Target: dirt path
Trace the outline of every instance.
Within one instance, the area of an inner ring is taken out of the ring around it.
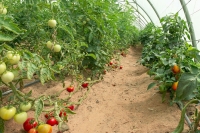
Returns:
[[[180,117],[180,111],[176,105],[170,106],[169,104],[169,100],[166,100],[163,104],[161,101],[161,94],[158,93],[157,90],[151,90],[147,91],[147,87],[152,81],[146,73],[147,69],[137,63],[141,53],[141,50],[138,48],[132,48],[126,57],[122,57],[121,64],[123,65],[123,69],[109,72],[105,75],[104,80],[94,85],[86,100],[81,104],[77,110],[75,110],[76,114],[69,116],[69,124],[70,130],[64,133],[168,133],[172,132],[177,125]],[[30,89],[34,89],[34,95],[39,94],[43,92],[47,94],[57,91],[63,85],[59,84],[49,88],[43,87],[39,84],[29,88],[27,91]],[[12,121],[8,121],[10,122],[6,122],[6,133],[18,133],[21,129],[22,125],[17,125]],[[33,114],[33,112],[29,112],[29,116]],[[55,129],[53,133],[56,133]]]

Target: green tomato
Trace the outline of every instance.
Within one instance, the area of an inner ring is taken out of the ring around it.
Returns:
[[[16,112],[16,108],[14,107],[7,108],[6,105],[5,107],[1,107],[0,110],[0,117],[4,120],[10,120],[10,119],[14,117],[12,116],[14,116]]]
[[[53,45],[54,44],[50,41],[49,40],[46,44],[49,49],[51,49]]]
[[[27,103],[21,103],[20,105],[20,109],[23,111],[27,111],[31,109],[31,103],[29,102]]]
[[[28,116],[26,112],[20,112],[22,113],[15,114],[14,119],[15,122],[19,124],[22,124],[26,121]]]
[[[56,44],[53,48],[54,52],[60,52],[61,48],[61,46],[57,44],[57,46]]]
[[[6,69],[6,65],[3,61],[0,65],[0,74],[2,74]]]
[[[14,78],[14,74],[12,72],[8,71],[7,71],[3,73],[1,77],[1,80],[6,83],[12,82],[12,81]]]
[[[20,61],[20,55],[18,54],[14,54],[16,55],[13,55],[11,59],[10,58],[9,63],[13,65],[16,64]]]
[[[57,22],[55,21],[57,20],[49,20],[48,22],[48,26],[50,26],[52,28],[56,27]]]
[[[3,14],[7,14],[7,9],[5,8],[3,8],[1,13]]]
[[[11,60],[13,57],[13,51],[8,51],[6,54],[7,59]]]

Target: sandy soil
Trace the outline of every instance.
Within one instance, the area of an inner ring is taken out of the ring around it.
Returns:
[[[140,59],[141,52],[141,48],[131,48],[128,53],[126,57],[121,57],[121,64],[123,67],[123,69],[118,69],[106,73],[102,81],[92,86],[91,92],[88,95],[87,99],[85,99],[81,105],[75,110],[76,114],[74,115],[70,115],[68,124],[70,129],[64,133],[169,133],[173,131],[177,125],[179,121],[180,117],[180,111],[176,105],[170,106],[168,96],[166,97],[166,101],[162,104],[161,95],[156,89],[152,89],[147,91],[147,86],[153,81],[146,73],[147,69],[136,62]],[[62,87],[62,84],[58,84],[52,83],[44,86],[37,84],[26,89],[23,91],[27,92],[33,88],[33,95],[52,94],[63,88]],[[22,126],[17,124],[12,120],[5,122],[5,127],[6,133],[23,133]],[[29,117],[34,115],[33,111],[29,111]],[[53,127],[54,130],[53,133],[56,133],[56,128],[58,127]],[[66,84],[70,84],[70,82],[66,80]],[[188,129],[187,124],[184,128]],[[188,132],[185,129],[184,133]],[[45,120],[43,116],[41,119]],[[62,95],[63,97],[67,92]]]

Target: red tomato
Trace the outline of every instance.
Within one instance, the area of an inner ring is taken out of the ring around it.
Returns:
[[[28,118],[23,124],[24,130],[28,131],[32,128],[35,128],[36,127],[38,123],[36,122],[34,118]]]
[[[70,106],[67,107],[71,110],[74,110],[74,105],[72,105]]]
[[[58,125],[58,121],[54,118],[51,118],[47,120],[46,124],[48,124],[52,126],[57,125]]]
[[[31,128],[28,132],[29,133],[38,133],[36,129],[35,128]]]
[[[121,69],[124,67],[120,66],[120,70]]]
[[[88,87],[88,83],[83,83],[82,86],[83,88],[87,88]]]
[[[65,89],[69,92],[73,92],[74,91],[74,87],[72,86],[70,86]]]
[[[52,117],[54,117],[53,112],[50,112],[45,114],[45,118],[48,119]]]
[[[67,115],[65,111],[64,113],[64,110],[61,110],[59,114],[59,117],[62,117],[62,115],[66,116]]]
[[[110,61],[109,65],[113,65],[112,61],[111,63]]]

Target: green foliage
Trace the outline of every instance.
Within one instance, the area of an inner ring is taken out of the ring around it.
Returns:
[[[14,22],[13,24],[13,20],[10,18],[4,15],[1,15],[0,13],[0,43],[2,42],[11,41],[17,37],[18,35],[22,33],[22,32]]]
[[[163,94],[163,101],[167,91],[171,92],[171,97],[176,101],[184,100],[188,100],[197,96],[197,92],[198,84],[197,84],[199,72],[200,67],[196,64],[199,62],[199,54],[198,56],[199,51],[186,42],[188,36],[189,40],[189,34],[188,29],[186,25],[186,22],[179,17],[177,13],[173,15],[167,16],[161,19],[162,27],[155,27],[150,24],[145,28],[140,35],[144,34],[145,36],[141,36],[145,41],[143,39],[144,45],[142,53],[142,57],[140,63],[145,66],[149,68],[148,74],[154,77],[155,83],[159,86],[158,88]],[[181,73],[175,74],[172,70],[172,66],[176,64],[181,68]],[[177,91],[172,90],[172,83],[178,81],[179,81]],[[155,86],[154,84],[150,84],[148,88],[149,89]],[[177,26],[179,28],[173,28]],[[145,32],[148,33],[146,36]]]
[[[150,41],[152,37],[151,36],[153,31],[152,31],[154,27],[155,27],[153,23],[148,23],[144,29],[140,31],[139,36],[139,40],[141,43],[141,44],[145,45],[146,44]]]
[[[64,57],[71,57],[73,53],[80,56],[81,58],[75,56],[76,63],[85,68],[96,69],[103,70],[106,63],[108,63],[112,56],[112,53],[117,50],[126,48],[132,43],[137,40],[138,31],[133,24],[134,19],[132,7],[127,4],[125,5],[120,5],[116,4],[114,0],[109,1],[99,0],[73,0],[68,1],[64,0],[60,0],[57,2],[50,3],[38,0],[34,1],[28,1],[20,3],[15,0],[11,0],[6,4],[10,10],[10,15],[15,16],[15,21],[19,26],[21,28],[26,30],[25,34],[17,38],[13,43],[18,44],[17,46],[21,47],[26,48],[32,51],[37,51],[41,55],[47,55],[48,51],[44,48],[47,41],[52,40],[55,44],[60,44],[64,49],[61,54],[63,55],[57,54],[53,57],[53,61],[66,62]],[[47,24],[48,20],[53,18],[53,19],[57,20],[58,26],[56,30],[49,28]],[[71,62],[69,63],[74,64],[75,62]]]

